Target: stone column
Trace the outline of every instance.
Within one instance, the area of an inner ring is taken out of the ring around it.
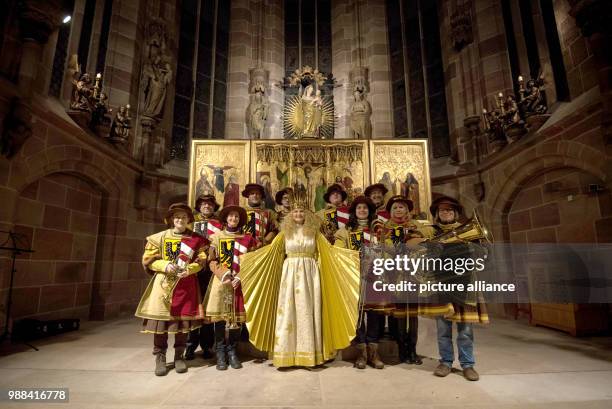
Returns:
[[[568,0],[571,6],[570,15],[576,18],[576,23],[581,30],[584,37],[588,40],[589,46],[595,57],[595,60],[598,71],[599,85],[603,108],[601,126],[607,148],[612,151],[612,54],[610,51],[610,44],[612,44],[612,3],[608,0]]]
[[[0,142],[1,152],[9,158],[16,154],[24,143],[32,134],[32,97],[35,91],[35,83],[41,69],[43,46],[47,43],[52,32],[59,26],[60,18],[59,12],[60,8],[59,1],[38,0],[22,1],[18,15],[20,31],[22,42],[22,51],[18,79],[19,96],[11,101],[10,109],[3,121],[4,125],[3,134]]]

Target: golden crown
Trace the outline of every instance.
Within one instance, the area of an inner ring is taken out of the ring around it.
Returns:
[[[291,209],[301,208],[303,209],[307,209],[308,207],[308,201],[306,195],[306,193],[302,191],[293,191],[291,195],[290,193],[289,199],[291,204]]]

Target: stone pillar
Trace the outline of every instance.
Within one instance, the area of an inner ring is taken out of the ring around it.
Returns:
[[[41,69],[41,63],[43,55],[43,46],[47,43],[52,32],[57,29],[60,21],[59,11],[60,7],[59,1],[33,0],[21,2],[18,13],[19,24],[22,43],[22,52],[18,75],[18,82],[19,96],[11,101],[9,111],[3,121],[2,137],[0,141],[0,151],[9,158],[16,154],[24,143],[32,134],[32,97],[35,91],[35,83]]]
[[[229,61],[225,138],[249,138],[245,122],[246,112],[249,102],[249,72],[253,69],[262,69],[268,72],[269,81],[265,86],[269,104],[266,125],[262,138],[282,138],[282,124],[281,117],[284,100],[284,93],[282,89],[273,85],[282,82],[284,75],[284,27],[283,0],[260,0],[255,1],[239,0],[231,2]]]
[[[372,106],[372,138],[385,138],[392,137],[392,118],[390,72],[385,2],[381,0],[359,0],[352,2],[338,0],[332,2],[332,71],[338,83],[343,85],[334,90],[334,103],[338,121],[335,133],[335,138],[351,138],[351,133],[349,125],[350,117],[350,110],[353,100],[353,90],[351,86],[351,71],[365,68],[369,69],[369,79],[368,100]]]
[[[389,59],[386,8],[384,0],[366,0],[361,2],[359,13],[361,17],[362,43],[365,53],[365,59],[364,66],[368,67],[370,72],[369,79],[370,87],[368,99],[372,107],[372,138],[389,138],[393,136],[393,119],[391,97],[390,63]]]
[[[478,139],[480,132],[480,126],[481,116],[469,116],[464,119],[464,131],[459,134],[458,143],[459,164],[460,172],[467,172],[473,170],[475,166],[476,160],[477,162],[475,145]]]
[[[601,124],[605,142],[608,149],[612,151],[612,53],[610,53],[610,44],[612,44],[612,3],[608,0],[568,0],[571,6],[570,15],[576,18],[576,23],[581,30],[584,37],[588,40],[589,46],[595,57],[595,61],[598,72],[599,84],[603,108]]]

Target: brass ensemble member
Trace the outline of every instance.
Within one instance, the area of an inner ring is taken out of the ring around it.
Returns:
[[[341,184],[335,183],[327,188],[327,190],[323,197],[326,203],[326,207],[316,212],[316,214],[322,222],[322,229],[324,234],[330,243],[335,242],[334,233],[348,221],[348,208],[344,205],[348,195]],[[340,218],[346,219],[341,222]]]
[[[440,363],[433,373],[437,376],[446,377],[451,371],[454,359],[452,336],[452,322],[456,322],[457,333],[456,340],[459,362],[462,368],[464,377],[471,381],[479,380],[479,375],[474,368],[475,362],[473,351],[474,336],[472,323],[489,323],[489,317],[482,297],[479,293],[476,305],[459,304],[454,302],[448,305],[448,312],[443,316],[436,316],[437,328],[437,338],[440,357]],[[450,231],[460,226],[459,219],[463,213],[463,207],[456,199],[446,196],[435,199],[430,208],[431,213],[434,218],[434,227],[436,235]]]
[[[416,352],[416,346],[418,338],[418,304],[396,304],[389,321],[389,325],[397,342],[400,361],[412,364],[422,365],[422,361]],[[411,200],[401,195],[397,195],[390,198],[386,205],[386,209],[390,215],[389,221],[385,224],[384,233],[384,239],[386,244],[398,246],[403,243],[416,244],[415,239],[423,238],[424,234],[421,230],[411,219],[411,212],[413,209],[413,204]]]
[[[210,192],[208,192],[198,197],[195,204],[195,211],[194,216],[193,231],[207,238],[211,235],[221,230],[222,224],[216,216],[216,214],[220,207],[216,200],[215,196]]]
[[[245,320],[244,304],[240,279],[238,275],[240,268],[240,256],[257,246],[256,240],[250,234],[243,234],[241,230],[247,221],[246,211],[240,206],[225,206],[219,214],[219,219],[224,223],[224,229],[210,237],[210,246],[208,258],[210,269],[213,273],[203,302],[205,321],[214,323],[214,337],[218,371],[227,369],[228,360],[231,367],[238,370],[242,366],[237,354],[237,344],[240,337],[241,325]],[[226,326],[228,330],[227,343],[225,338]]]
[[[364,196],[358,196],[352,201],[349,212],[349,219],[346,227],[338,230],[335,235],[335,246],[347,248],[358,251],[362,250],[363,246],[376,241],[376,237],[373,232],[372,224],[377,223],[376,216],[376,207],[373,201]],[[380,336],[379,329],[384,318],[384,306],[372,305],[365,305],[360,311],[359,324],[354,342],[360,354],[355,362],[354,366],[360,369],[365,369],[367,363],[378,369],[383,369],[384,365],[378,353],[378,344]],[[362,280],[361,286],[366,285]]]
[[[207,238],[215,232],[219,231],[222,227],[221,223],[214,217],[220,206],[212,192],[206,192],[196,200],[193,228],[195,232]],[[209,323],[205,323],[198,329],[194,330],[189,333],[185,355],[185,360],[194,360],[196,348],[200,345],[204,358],[212,358],[210,350],[214,344],[213,325]],[[212,275],[207,262],[204,267],[198,274],[198,281],[201,295],[205,294]]]
[[[188,333],[199,328],[201,324],[202,312],[200,305],[200,292],[196,275],[206,263],[206,252],[208,248],[208,240],[187,228],[188,224],[194,221],[192,210],[186,204],[178,203],[170,206],[164,221],[171,228],[147,237],[142,263],[145,269],[152,277],[139,303],[135,315],[143,319],[143,333],[154,333],[154,344],[153,353],[156,357],[155,375],[162,376],[167,374],[166,357],[169,333],[175,334],[175,344],[174,366],[177,373],[187,372],[187,365],[183,359]]]
[[[257,349],[268,352],[275,367],[306,366],[317,366],[334,357],[337,350],[346,348],[355,336],[359,294],[359,252],[332,246],[319,232],[320,220],[309,211],[305,196],[297,196],[292,202],[293,211],[283,220],[280,232],[271,245],[245,255],[242,261],[241,274],[243,282],[250,340]]]
[[[272,210],[266,209],[262,201],[265,196],[265,191],[263,186],[253,183],[247,184],[242,192],[242,196],[248,199],[246,208],[247,217],[247,221],[243,228],[243,233],[249,234],[254,237],[257,241],[263,245],[269,244],[278,232],[277,220],[276,213]]]
[[[275,201],[277,205],[277,221],[278,225],[282,224],[283,219],[291,210],[291,197],[293,193],[293,188],[287,187],[277,192],[275,196]]]
[[[386,194],[387,196],[388,190],[383,183],[377,183],[369,186],[365,189],[364,194],[367,197],[372,200],[376,207],[376,214],[378,219],[383,223],[385,223],[389,220],[390,216],[389,212],[386,208],[385,198]]]

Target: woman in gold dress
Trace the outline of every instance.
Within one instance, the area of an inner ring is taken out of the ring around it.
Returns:
[[[240,277],[242,281],[250,340],[259,350],[268,351],[275,367],[308,366],[317,366],[334,357],[337,350],[346,348],[354,337],[358,312],[359,284],[359,252],[331,246],[319,232],[319,223],[317,217],[307,209],[305,197],[297,194],[293,201],[291,213],[283,221],[280,233],[270,245],[242,257]]]

